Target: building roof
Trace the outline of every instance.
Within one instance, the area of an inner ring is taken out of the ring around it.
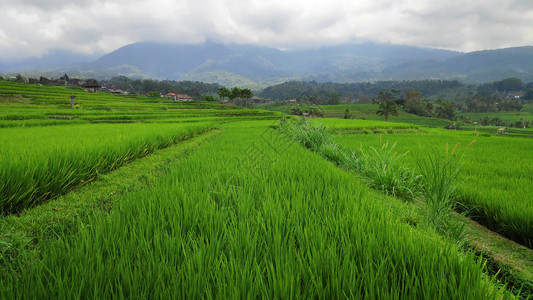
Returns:
[[[101,86],[94,80],[88,80],[86,83],[81,85],[82,87],[89,88],[100,88]]]

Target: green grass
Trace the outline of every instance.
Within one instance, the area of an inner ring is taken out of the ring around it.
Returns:
[[[464,116],[475,122],[479,122],[486,117],[490,119],[497,118],[501,119],[502,121],[506,123],[519,121],[523,119],[529,120],[531,122],[533,119],[533,104],[525,105],[520,111],[506,112],[498,112],[476,113],[461,113],[460,115]]]
[[[324,118],[318,119],[309,119],[311,123],[317,124],[321,123],[337,131],[344,133],[350,132],[353,133],[385,133],[408,132],[416,132],[421,128],[417,125],[407,123],[403,123],[379,121],[375,121],[356,119],[346,119]]]
[[[380,200],[383,196],[369,190],[352,176],[295,144],[287,143],[270,129],[250,122],[245,124],[230,124],[223,133],[172,166],[168,174],[145,189],[122,195],[117,208],[108,213],[94,214],[85,225],[80,223],[77,235],[61,235],[57,241],[42,249],[38,256],[30,255],[18,275],[1,282],[3,295],[21,298],[109,298],[113,297],[248,298],[403,298],[407,297],[439,299],[461,298],[482,299],[509,297],[483,274],[479,263],[475,263],[473,254],[461,255],[455,245],[446,242],[430,231],[423,231],[402,223],[385,209]],[[258,154],[242,157],[254,147],[264,150]],[[265,141],[260,138],[264,133],[273,138]],[[283,156],[270,148],[283,149]]]
[[[0,281],[6,280],[7,270],[16,269],[22,255],[26,252],[38,251],[42,247],[51,241],[56,240],[59,232],[63,234],[75,234],[80,222],[86,222],[88,217],[96,212],[103,211],[107,212],[118,207],[118,198],[122,195],[134,191],[143,189],[153,184],[162,176],[168,173],[172,164],[179,160],[184,160],[195,150],[215,135],[219,134],[219,130],[212,130],[197,137],[173,145],[167,148],[158,150],[144,157],[131,162],[124,166],[107,174],[102,174],[94,181],[72,192],[53,200],[24,211],[20,214],[13,214],[0,218]]]
[[[471,216],[490,228],[508,237],[529,247],[533,247],[533,208],[531,195],[533,195],[533,166],[531,162],[531,154],[532,144],[531,139],[498,137],[474,137],[471,132],[439,130],[434,130],[429,133],[406,133],[391,135],[383,135],[383,142],[397,143],[398,152],[411,151],[406,157],[406,163],[414,169],[419,161],[427,161],[428,155],[436,153],[445,154],[445,147],[447,143],[451,149],[457,142],[461,144],[458,150],[461,156],[467,146],[472,140],[477,140],[466,153],[457,191],[459,200],[469,211]],[[372,146],[377,147],[381,144],[379,135],[346,134],[338,138],[340,144],[353,149]]]
[[[378,104],[350,104],[332,105],[310,106],[300,106],[282,105],[266,104],[264,105],[260,105],[259,108],[283,112],[289,115],[291,108],[299,108],[302,112],[308,109],[315,109],[323,113],[325,118],[332,118],[339,119],[344,117],[345,111],[348,108],[351,119],[358,119],[374,121],[384,121],[384,117],[376,115],[378,108]],[[390,116],[389,122],[393,123],[408,123],[414,126],[418,125],[420,126],[434,128],[439,128],[447,126],[454,123],[452,121],[441,119],[416,116],[399,110],[399,116]]]
[[[8,128],[0,129],[0,142],[3,146],[0,150],[0,211],[4,214],[12,213],[37,204],[64,193],[81,184],[91,181],[100,174],[117,168],[130,161],[154,151],[208,130],[214,125],[210,123],[200,123],[191,125],[165,124],[135,124],[59,126],[51,130],[46,127],[20,128]]]

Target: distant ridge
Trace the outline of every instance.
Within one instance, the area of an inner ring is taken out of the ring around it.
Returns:
[[[131,77],[214,82],[228,86],[237,85],[256,89],[291,80],[299,80],[348,83],[353,82],[385,80],[455,79],[475,83],[489,82],[515,76],[527,82],[533,81],[533,47],[529,46],[464,53],[452,51],[408,46],[369,43],[363,44],[349,44],[321,48],[316,50],[286,51],[260,46],[250,45],[224,44],[207,42],[199,45],[178,45],[155,43],[137,43],[124,46],[91,62],[70,67],[69,71],[75,74],[84,73],[99,77],[110,77],[116,75],[123,75]]]

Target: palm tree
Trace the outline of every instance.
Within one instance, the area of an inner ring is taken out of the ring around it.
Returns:
[[[230,97],[231,93],[228,88],[222,87],[218,89],[218,94],[221,100],[222,103],[224,99]]]
[[[391,93],[387,92],[380,92],[376,101],[379,105],[379,107],[376,113],[378,115],[383,115],[385,119],[385,121],[389,121],[388,120],[389,115],[398,116],[397,107],[394,96]]]

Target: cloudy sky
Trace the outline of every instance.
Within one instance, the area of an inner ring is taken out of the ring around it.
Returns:
[[[533,45],[533,0],[306,0],[107,0],[0,0],[0,60],[15,60],[44,54],[53,49],[66,49],[84,54],[107,53],[127,44],[143,41],[175,43],[201,43],[207,39],[227,43],[249,43],[285,49],[312,48],[349,42],[373,42],[399,44],[467,51],[529,45]]]

